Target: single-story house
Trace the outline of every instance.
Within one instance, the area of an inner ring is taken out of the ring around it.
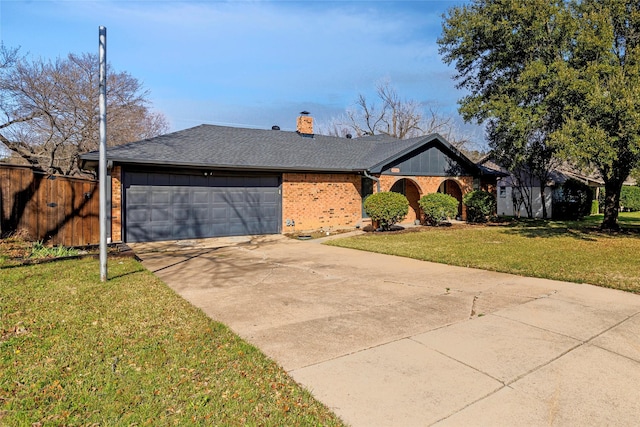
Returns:
[[[542,204],[545,204],[548,219],[554,217],[553,209],[555,197],[562,194],[562,186],[567,180],[572,179],[583,183],[592,189],[594,199],[597,200],[600,192],[604,185],[603,179],[595,172],[587,174],[565,162],[551,170],[544,188],[544,197],[542,196],[538,179],[523,172],[520,178],[522,182],[528,184],[525,190],[531,197],[533,218],[542,218],[543,214]],[[485,176],[490,176],[492,171],[496,175],[495,188],[498,216],[515,216],[528,217],[525,205],[516,206],[514,192],[519,191],[514,175],[510,173],[503,167],[489,154],[478,162],[478,166],[485,171]],[[625,185],[635,185],[634,181],[630,178],[625,181]]]
[[[282,131],[276,126],[269,130],[203,125],[124,145],[107,148],[110,195],[110,233],[112,241],[136,242],[256,234],[274,234],[305,230],[349,228],[364,225],[367,220],[362,208],[363,199],[374,192],[391,190],[405,194],[410,202],[410,212],[405,221],[420,219],[419,197],[437,191],[452,195],[461,201],[464,194],[479,186],[483,170],[437,134],[403,140],[378,135],[359,138],[341,138],[314,134],[312,117],[302,114],[297,121],[297,131]],[[96,169],[100,153],[95,151],[80,156],[83,169]],[[465,216],[465,209],[460,202],[460,216]]]

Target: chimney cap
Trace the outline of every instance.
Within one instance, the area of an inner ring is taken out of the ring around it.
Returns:
[[[300,111],[300,114],[304,115],[308,115],[311,113],[305,110],[304,109],[301,113]]]

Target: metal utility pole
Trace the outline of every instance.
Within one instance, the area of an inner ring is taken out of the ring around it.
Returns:
[[[99,212],[100,234],[100,274],[102,283],[107,281],[107,202],[107,169],[106,146],[106,27],[100,25],[99,30],[99,133],[100,137],[99,146]]]

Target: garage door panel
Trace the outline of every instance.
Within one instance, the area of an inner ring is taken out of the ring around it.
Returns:
[[[130,242],[224,236],[251,234],[271,234],[280,232],[281,197],[279,190],[280,176],[215,176],[125,172],[125,225],[126,241]]]
[[[172,210],[172,222],[176,224],[189,223],[199,223],[197,222],[205,223],[209,220],[209,209],[206,207],[176,207],[174,206]]]
[[[234,189],[229,191],[224,194],[227,197],[224,197],[225,201],[231,203],[240,203],[245,201],[245,194],[244,190],[238,190]]]
[[[230,234],[229,233],[229,228],[227,223],[222,223],[220,224],[212,224],[211,226],[211,230],[212,236],[219,236],[232,235]]]
[[[194,207],[190,210],[185,212],[189,214],[190,214],[191,219],[197,221],[207,221],[209,218],[209,208],[207,207]]]
[[[205,237],[206,235],[205,231],[201,230],[200,227],[194,224],[184,224],[181,226],[174,226],[171,239],[177,239],[198,238]]]
[[[267,206],[262,206],[258,209],[246,209],[244,215],[249,218],[256,219],[260,219],[264,221],[267,221],[275,219],[277,215],[277,209],[274,205],[273,207]]]
[[[260,203],[276,204],[277,203],[279,199],[279,195],[277,193],[273,192],[269,193],[264,192],[260,193]]]
[[[211,192],[210,197],[211,195],[211,203],[216,204],[221,204],[225,205],[229,202],[229,197],[227,193],[221,190],[216,189]]]
[[[158,222],[169,221],[171,218],[171,213],[169,207],[154,207],[150,210],[151,214],[150,217],[150,221],[154,223]]]
[[[171,195],[168,189],[161,189],[153,188],[146,191],[151,191],[151,201],[154,205],[157,204],[169,204]]]
[[[244,209],[242,209],[235,207],[230,207],[227,211],[227,221],[231,223],[237,223],[242,222],[245,215],[244,214]]]
[[[202,204],[209,203],[209,193],[210,192],[205,189],[194,189],[192,195],[193,198],[192,201],[195,204]]]
[[[247,190],[246,197],[246,202],[253,206],[258,206],[261,202],[262,196],[262,192],[255,190]]]
[[[151,228],[151,236],[156,240],[169,239],[172,233],[172,229],[171,225],[167,224],[163,225],[156,224],[158,225],[152,225]]]
[[[230,235],[240,235],[253,234],[249,231],[249,227],[246,224],[242,222],[237,222],[239,223],[230,223],[229,225]]]
[[[226,207],[215,207],[211,209],[210,208],[211,215],[213,220],[217,222],[223,222],[227,220],[227,212],[228,208]]]
[[[193,216],[195,220],[196,213],[195,215],[195,211],[188,207],[185,208],[175,207],[173,209],[173,218],[174,222],[184,221],[189,220]]]
[[[276,206],[264,206],[262,207],[261,207],[260,211],[256,211],[257,216],[265,219],[266,220],[270,219],[274,220],[277,216],[278,212],[278,210]]]
[[[151,195],[148,190],[142,191],[139,190],[128,193],[127,197],[127,201],[132,205],[145,205],[149,203]]]
[[[127,211],[128,222],[133,223],[148,222],[150,219],[150,212],[145,204],[145,206],[128,206]]]
[[[171,197],[171,203],[175,205],[176,204],[189,204],[190,202],[190,193],[188,189],[180,189],[172,192]]]

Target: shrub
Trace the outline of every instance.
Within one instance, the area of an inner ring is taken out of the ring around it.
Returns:
[[[390,192],[380,192],[368,196],[364,202],[364,211],[370,216],[373,221],[377,221],[383,230],[388,230],[392,226],[404,218],[408,213],[409,207],[409,203],[406,197],[400,193]]]
[[[600,213],[599,210],[599,201],[597,200],[593,200],[592,203],[591,211],[591,215],[596,215]]]
[[[494,194],[481,190],[477,190],[467,193],[463,198],[463,202],[467,207],[467,221],[475,223],[483,223],[487,221],[489,216],[495,213],[496,209],[496,200]]]
[[[575,220],[590,215],[592,207],[593,193],[590,187],[582,182],[574,179],[568,179],[562,186],[553,191],[553,197],[552,214],[554,219],[569,220]]]
[[[629,211],[640,211],[640,187],[636,186],[623,186],[621,190],[620,199],[620,208]]]
[[[419,204],[425,216],[425,221],[431,225],[437,225],[451,217],[455,217],[458,212],[458,207],[459,203],[457,199],[449,195],[441,193],[433,193],[424,196],[419,200]]]

